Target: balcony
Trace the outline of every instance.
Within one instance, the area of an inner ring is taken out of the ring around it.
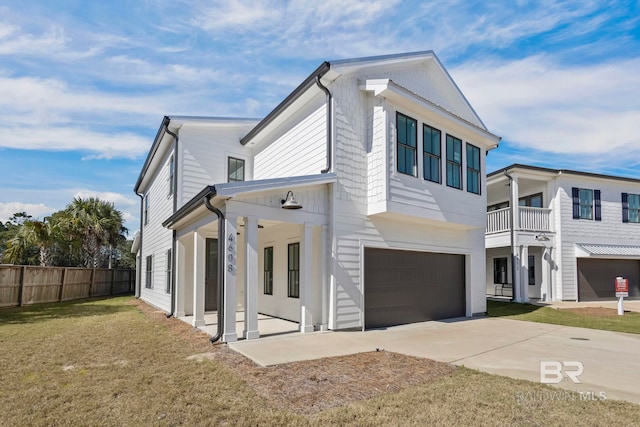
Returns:
[[[550,217],[551,209],[519,206],[517,210],[519,222],[518,230],[537,232],[550,232]],[[487,212],[487,221],[486,234],[493,234],[511,230],[510,212],[510,208],[503,209]]]

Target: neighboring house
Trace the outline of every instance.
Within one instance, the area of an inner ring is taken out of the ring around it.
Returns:
[[[204,312],[218,310],[222,316],[222,341],[236,341],[236,315],[243,316],[245,338],[259,338],[258,313],[299,322],[301,332],[355,328],[362,329],[484,313],[486,309],[484,231],[486,222],[485,153],[497,146],[500,138],[489,132],[432,51],[324,62],[262,120],[165,117],[134,190],[141,196],[142,236],[140,297],[177,317],[192,316],[193,326],[204,326]]]
[[[487,228],[486,232],[487,264],[487,294],[509,296],[520,302],[536,299],[547,301],[587,301],[615,299],[614,283],[617,276],[629,278],[629,298],[640,298],[640,180],[636,179],[565,170],[558,170],[515,164],[487,175]]]

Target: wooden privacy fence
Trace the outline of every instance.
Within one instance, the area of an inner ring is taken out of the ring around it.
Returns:
[[[104,296],[131,293],[135,282],[135,270],[97,269],[62,267],[16,266],[0,266],[0,307],[25,305],[50,302],[58,302],[100,296]]]

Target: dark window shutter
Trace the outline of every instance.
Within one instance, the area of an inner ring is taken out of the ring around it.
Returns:
[[[599,190],[594,190],[594,219],[597,221],[601,221],[601,191]]]
[[[580,217],[580,207],[579,192],[579,188],[572,187],[573,213],[573,219],[579,219]]]
[[[628,193],[622,193],[622,222],[624,223],[628,223],[629,221],[629,212],[628,197]]]

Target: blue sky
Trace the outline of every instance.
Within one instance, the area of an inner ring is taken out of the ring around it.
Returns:
[[[263,117],[324,60],[426,50],[434,50],[489,129],[504,138],[500,147],[488,156],[488,172],[515,163],[606,173],[640,178],[640,2],[636,1],[417,1],[371,0],[278,1],[80,0],[0,0],[0,110],[4,119],[0,131],[0,221],[5,221],[13,212],[25,210],[37,218],[63,208],[75,197],[98,196],[114,202],[123,213],[132,232],[138,228],[139,201],[132,190],[147,152],[164,115],[189,115]]]

